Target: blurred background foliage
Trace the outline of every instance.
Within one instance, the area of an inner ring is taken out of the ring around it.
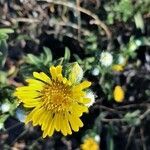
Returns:
[[[42,149],[46,150],[51,149],[69,149],[80,149],[80,145],[84,143],[84,139],[93,138],[102,150],[118,150],[123,149],[128,150],[132,149],[139,150],[146,150],[150,149],[150,131],[149,125],[150,101],[149,99],[150,95],[150,50],[149,52],[150,40],[149,33],[150,29],[149,25],[150,13],[150,4],[149,0],[31,0],[0,0],[0,94],[0,149],[12,149],[16,150],[25,149]],[[76,61],[79,63],[83,69],[85,77],[92,82],[92,90],[95,96],[95,103],[90,108],[89,114],[83,116],[84,127],[78,133],[65,137],[56,133],[52,138],[41,139],[41,132],[38,127],[33,129],[31,125],[25,126],[23,123],[26,113],[22,107],[13,95],[15,88],[24,84],[26,78],[31,77],[33,71],[42,71],[47,72],[49,67],[53,64],[61,63],[65,66]],[[119,90],[114,91],[116,86],[119,86]]]

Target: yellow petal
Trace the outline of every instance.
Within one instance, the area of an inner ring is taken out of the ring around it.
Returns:
[[[33,123],[32,122],[33,126],[35,126],[39,124],[39,115],[40,117],[43,110],[43,108],[41,108],[37,110],[33,115],[32,119]]]
[[[33,72],[33,76],[38,79],[45,82],[50,83],[51,83],[51,81],[49,77],[43,72],[37,73],[39,72]]]
[[[91,99],[89,98],[82,98],[82,102],[83,104],[87,104],[91,102]]]
[[[55,124],[54,122],[55,126],[56,131],[60,131],[61,121],[60,120],[61,114],[59,113],[57,114],[55,114],[54,120]]]
[[[16,91],[15,93],[15,97],[16,96],[22,101],[24,99],[33,99],[40,96],[40,93],[36,91],[23,91],[25,92],[20,91]]]
[[[83,126],[83,125],[82,121],[77,117],[72,114],[68,114],[68,117],[70,124],[72,128],[72,130],[76,131],[76,132],[80,129],[78,128]]]
[[[85,112],[88,112],[88,107],[83,105],[75,104],[72,106],[72,110],[71,111],[74,115],[79,117],[83,115],[82,114]]]
[[[54,132],[54,117],[51,121],[51,122],[47,131],[49,136],[52,136]]]
[[[78,89],[78,88],[82,90],[83,89],[88,88],[91,84],[91,82],[87,81],[83,81],[83,82],[75,86],[76,89]]]
[[[42,89],[45,84],[45,83],[42,82],[38,80],[34,79],[26,79],[26,82],[30,84],[29,85],[34,87],[35,85],[36,89]]]
[[[45,130],[47,126],[48,124],[49,126],[49,122],[46,120],[50,120],[50,122],[52,118],[52,114],[51,113],[47,113],[44,117],[42,121],[43,121],[42,126],[42,128],[40,129]]]
[[[58,65],[56,68],[56,74],[59,75],[57,74],[62,74],[62,66]]]
[[[53,65],[51,68],[50,66],[50,73],[52,77],[53,80],[56,80],[57,74],[56,69]]]
[[[57,78],[59,82],[63,82],[63,78],[64,79],[62,75],[63,74],[58,74]]]
[[[32,118],[34,114],[39,108],[37,107],[33,109],[27,116],[25,120],[25,124],[26,124],[31,121],[32,121]]]
[[[64,121],[66,121],[64,116],[62,115],[60,119],[61,121],[61,131],[65,137],[67,134],[67,129],[66,122]]]
[[[44,121],[46,121],[45,126],[45,127],[42,137],[45,138],[48,134],[49,127],[52,121],[52,117],[51,116],[47,118],[48,119]]]

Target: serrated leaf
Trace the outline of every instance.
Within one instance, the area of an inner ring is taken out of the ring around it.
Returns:
[[[37,57],[32,54],[28,54],[27,57],[27,63],[32,64],[37,66],[40,62],[41,64],[41,60]]]

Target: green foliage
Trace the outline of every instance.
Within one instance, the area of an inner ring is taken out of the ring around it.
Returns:
[[[1,28],[0,31],[0,41],[3,40],[7,40],[8,38],[8,34],[13,33],[15,32],[11,29],[9,28]]]
[[[8,39],[8,34],[15,32],[11,29],[7,28],[1,28],[0,31],[0,69],[4,66],[7,56],[8,52],[8,48],[6,40]]]
[[[132,126],[136,126],[140,124],[141,122],[141,121],[139,117],[140,113],[140,110],[137,110],[133,112],[128,112],[124,117],[124,119],[128,124]]]
[[[8,51],[8,49],[7,44],[5,40],[1,40],[0,43],[0,67],[1,69],[4,65],[7,57]]]
[[[106,11],[108,12],[107,21],[109,24],[113,24],[116,20],[119,21],[127,22],[131,17],[132,22],[134,20],[132,20],[134,16],[135,13],[135,19],[136,17],[137,19],[137,14],[136,14],[137,12],[141,12],[141,14],[146,13],[147,11],[147,14],[150,7],[149,2],[146,0],[140,0],[134,2],[134,4],[132,0],[120,0],[118,1],[110,1],[110,3],[106,3],[105,8]],[[140,22],[141,26],[143,26],[142,19],[140,16],[141,24]],[[136,19],[136,23],[137,25],[137,21]],[[143,9],[144,8],[146,9]]]
[[[27,54],[27,57],[25,58],[25,62],[38,68],[40,68],[42,66],[47,66],[51,63],[52,59],[52,54],[50,49],[46,47],[43,48],[43,50],[45,51],[38,56],[36,56],[32,54]]]

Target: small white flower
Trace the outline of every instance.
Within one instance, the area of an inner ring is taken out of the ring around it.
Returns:
[[[1,105],[1,109],[2,113],[8,112],[10,110],[10,106],[12,106],[8,103],[5,103]]]
[[[94,104],[95,100],[95,96],[93,92],[92,91],[88,91],[86,95],[86,99],[87,98],[91,99],[90,103],[86,104],[88,107],[92,106]]]
[[[3,129],[4,125],[3,123],[0,123],[0,130]]]
[[[120,55],[119,54],[118,63],[121,65],[125,65],[126,64],[126,60],[124,56]]]
[[[99,143],[100,141],[100,137],[101,136],[97,135],[94,137],[96,142]]]
[[[113,57],[111,53],[107,52],[102,52],[100,57],[100,61],[103,66],[107,67],[111,65],[113,61]]]
[[[142,44],[143,43],[139,40],[136,40],[135,42],[137,46],[141,46]]]
[[[130,48],[129,46],[130,51],[134,51],[138,48],[137,47],[136,43],[131,43]]]
[[[98,76],[100,72],[98,68],[94,68],[92,71],[92,75],[97,76]]]
[[[17,109],[16,114],[17,119],[21,122],[24,122],[25,120],[25,112],[23,110],[19,109]]]

